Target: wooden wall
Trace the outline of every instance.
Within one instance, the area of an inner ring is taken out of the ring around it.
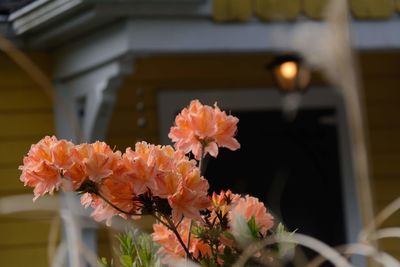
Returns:
[[[391,202],[400,196],[400,104],[400,52],[376,52],[367,54],[361,56],[367,113],[372,167],[376,211],[381,210]],[[400,258],[400,244],[399,239],[386,239],[381,243],[384,249]],[[383,225],[385,227],[400,227],[400,211],[394,216]]]
[[[254,16],[263,21],[292,21],[302,16],[308,17],[310,19],[322,19],[327,5],[330,2],[326,0],[281,0],[277,1],[273,0],[213,0],[213,17],[216,22],[241,22],[250,21]],[[351,15],[356,19],[365,19],[369,20],[378,19],[386,19],[395,15],[400,8],[398,0],[349,0]]]
[[[135,73],[127,78],[120,91],[116,107],[110,124],[107,142],[123,150],[128,146],[133,146],[137,140],[145,140],[151,142],[157,142],[158,138],[157,104],[156,100],[157,92],[164,89],[222,89],[233,90],[237,88],[253,88],[272,87],[273,83],[269,74],[263,67],[271,60],[271,56],[263,54],[252,54],[250,55],[213,55],[191,56],[162,56],[137,59],[135,67]],[[385,52],[383,53],[374,53],[362,54],[360,58],[363,74],[362,78],[365,85],[366,103],[369,129],[374,189],[375,205],[378,211],[400,195],[400,143],[397,139],[400,135],[400,53]],[[388,240],[382,244],[384,249],[400,257],[400,246],[397,240]],[[386,226],[400,226],[400,211],[392,219],[387,222]],[[314,74],[313,85],[322,85],[326,84],[320,76]],[[145,121],[144,125],[140,124]]]
[[[54,128],[52,104],[49,97],[12,61],[4,54],[0,52],[0,180],[0,197],[18,194],[32,193],[31,189],[25,188],[19,180],[20,172],[17,167],[22,163],[23,156],[29,149],[31,144],[36,142],[46,135],[54,134]],[[0,216],[0,266],[15,267],[27,266],[36,267],[47,266],[47,240],[49,229],[49,220],[43,220],[39,217],[32,217],[28,219],[24,216]],[[47,62],[46,56],[38,53],[28,53],[39,66],[46,68]]]

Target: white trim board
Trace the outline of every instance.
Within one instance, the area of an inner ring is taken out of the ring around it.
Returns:
[[[188,105],[192,99],[199,99],[202,103],[211,105],[217,102],[220,108],[226,110],[277,110],[281,109],[283,95],[277,89],[252,89],[226,90],[217,89],[213,90],[163,90],[158,93],[158,120],[160,123],[160,140],[162,144],[171,144],[167,135],[176,115],[176,111]],[[336,91],[329,88],[313,88],[307,92],[303,96],[301,108],[334,108],[337,112],[337,121],[339,152],[339,162],[341,169],[342,186],[344,209],[345,230],[348,243],[356,242],[358,234],[361,229],[361,218],[357,194],[358,195],[353,169],[350,147],[350,136],[348,124],[342,98]],[[359,258],[353,258],[355,266],[366,266],[365,261]]]
[[[322,37],[318,34],[326,30],[325,23],[305,20],[298,21],[294,23],[264,23],[257,21],[251,21],[247,23],[241,23],[217,24],[205,18],[186,19],[170,18],[161,18],[159,19],[133,19],[121,21],[103,27],[101,31],[92,31],[87,35],[58,47],[51,52],[54,63],[54,79],[63,79],[79,74],[123,56],[132,55],[136,57],[161,54],[199,54],[222,53],[245,53],[291,51],[295,51],[299,49],[294,43],[295,32],[309,33],[310,45],[320,42]],[[395,18],[381,22],[357,21],[352,21],[352,36],[355,49],[367,50],[400,49],[400,18]],[[38,40],[43,37],[36,35],[33,39]],[[85,24],[89,23],[85,19]]]

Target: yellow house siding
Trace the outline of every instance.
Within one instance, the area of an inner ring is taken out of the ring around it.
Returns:
[[[36,142],[46,135],[54,134],[54,126],[52,104],[50,98],[33,82],[31,78],[3,53],[0,53],[0,159],[0,197],[17,194],[32,193],[31,189],[25,188],[19,180],[20,173],[17,168],[22,162],[23,157],[29,149],[31,144]],[[49,231],[49,221],[40,218],[12,215],[0,215],[0,266],[14,267],[29,266],[40,267],[47,266],[47,238]],[[46,55],[38,53],[28,53],[38,65],[46,70],[47,60]]]
[[[214,0],[213,5],[213,11],[214,9],[213,16],[215,21],[225,22],[226,21],[245,21],[249,19],[252,15],[252,4],[253,4],[252,0]]]
[[[37,245],[33,246],[34,245],[25,246],[21,245],[16,247],[5,247],[0,250],[0,266],[21,267],[25,266],[34,267],[38,267],[49,266],[47,263],[47,257],[46,246]]]
[[[350,0],[350,4],[353,15],[357,18],[364,19],[386,19],[394,14],[394,4],[393,0]]]
[[[321,19],[323,15],[323,12],[325,7],[329,1],[327,0],[303,0],[302,3],[303,11],[304,15],[310,18],[311,19]]]
[[[299,16],[301,8],[301,4],[300,0],[254,0],[254,5],[255,13],[260,19],[268,21],[271,20],[294,20]]]
[[[322,19],[325,8],[329,1],[325,0],[214,0],[213,19],[219,22],[244,21],[248,21],[253,15],[259,19],[268,21],[285,20],[293,20],[303,15],[311,19]],[[395,10],[400,8],[399,0],[349,0],[351,12],[355,19],[387,19],[396,14]]]
[[[376,212],[378,212],[398,197],[400,197],[400,120],[399,116],[400,112],[400,53],[392,52],[376,52],[362,55],[361,60],[363,71],[365,93],[369,131],[371,158],[374,187]],[[386,239],[382,243],[382,248],[400,258],[400,246],[397,240]],[[400,226],[400,212],[398,211],[395,215],[384,224],[384,227],[396,226]]]

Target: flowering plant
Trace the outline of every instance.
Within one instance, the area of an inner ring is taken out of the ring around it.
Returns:
[[[55,137],[46,137],[31,147],[20,168],[22,172],[20,179],[27,186],[34,187],[34,200],[47,193],[51,194],[60,189],[77,192],[83,206],[93,208],[92,217],[97,221],[104,221],[110,226],[112,217],[119,216],[127,220],[134,220],[143,215],[151,215],[156,219],[151,237],[159,246],[155,255],[151,255],[149,262],[159,262],[151,257],[158,256],[163,264],[171,265],[172,260],[188,259],[202,266],[228,266],[234,262],[246,246],[255,241],[264,239],[273,234],[274,218],[257,198],[248,195],[244,196],[233,193],[229,190],[209,195],[209,183],[201,174],[203,158],[208,154],[217,158],[219,147],[225,147],[231,150],[239,149],[240,145],[234,137],[237,130],[238,119],[219,109],[217,105],[213,107],[201,104],[198,100],[194,100],[177,115],[174,126],[170,130],[169,136],[175,144],[175,148],[138,142],[133,149],[127,148],[125,152],[115,151],[103,142],[75,145],[65,140],[59,140]],[[126,236],[120,239],[125,248],[130,246]],[[194,159],[188,157],[192,152]]]

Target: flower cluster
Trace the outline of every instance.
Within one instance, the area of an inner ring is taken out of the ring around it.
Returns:
[[[187,244],[189,252],[196,258],[201,258],[202,262],[207,266],[218,266],[218,264],[226,266],[226,262],[223,262],[228,258],[224,254],[228,249],[232,257],[231,260],[238,256],[243,246],[243,240],[248,244],[265,237],[270,229],[273,227],[273,216],[267,211],[265,206],[257,199],[248,195],[243,197],[228,190],[227,192],[221,191],[220,194],[213,193],[211,204],[203,218],[203,222],[192,222],[192,227],[189,226],[191,220],[185,219],[176,228],[183,240],[190,240]],[[154,231],[152,235],[153,239],[162,246],[158,252],[165,257],[174,259],[185,256],[185,252],[174,234],[168,228],[165,224],[157,223],[152,226]],[[239,222],[244,221],[245,229]],[[191,233],[194,235],[189,239],[188,237]]]
[[[161,245],[159,252],[160,255],[169,256],[173,258],[185,257],[185,251],[180,244],[176,236],[166,226],[161,223],[157,223],[152,226],[154,231],[152,235],[154,241],[155,241]],[[196,258],[200,255],[207,256],[211,256],[210,248],[206,243],[195,237],[192,237],[189,241],[188,248],[191,254]],[[177,228],[177,230],[183,240],[188,240],[191,220],[187,219],[183,219]]]
[[[193,100],[188,107],[183,109],[180,114],[176,117],[175,122],[176,126],[172,127],[168,137],[175,143],[175,148],[187,153],[192,152],[197,160],[201,159],[201,157],[208,153],[213,157],[217,157],[218,153],[218,147],[225,147],[231,150],[237,150],[241,146],[234,137],[236,133],[238,120],[235,116],[228,115],[223,111],[221,111],[215,103],[214,107],[203,105],[197,100]]]
[[[22,172],[20,179],[26,185],[34,188],[34,200],[48,193],[53,194],[56,190],[74,191],[81,195],[81,205],[93,208],[92,217],[98,221],[105,221],[109,225],[113,216],[120,216],[126,219],[135,219],[144,214],[152,215],[157,221],[153,227],[153,240],[161,245],[158,254],[164,258],[188,258],[204,266],[225,266],[241,252],[243,244],[266,237],[273,226],[273,217],[259,200],[247,195],[242,197],[229,191],[208,195],[209,183],[202,175],[199,165],[208,152],[214,158],[218,153],[218,147],[226,147],[232,150],[237,150],[240,146],[234,136],[237,130],[238,119],[220,110],[215,104],[213,108],[202,104],[195,100],[176,117],[175,124],[171,129],[169,136],[175,144],[175,149],[170,146],[162,146],[139,142],[133,148],[127,148],[124,153],[112,149],[104,142],[77,145],[65,140],[59,140],[55,137],[46,137],[31,147],[20,168]],[[185,154],[192,152],[196,160],[192,160]]]
[[[82,193],[81,201],[84,206],[90,206],[94,208],[93,216],[97,221],[107,220],[109,225],[111,217],[118,214],[123,217],[141,215],[147,198],[163,200],[167,201],[172,210],[172,218],[177,221],[183,216],[193,219],[200,219],[200,210],[209,206],[208,190],[209,186],[207,180],[201,176],[195,161],[189,159],[182,153],[169,146],[156,146],[143,142],[137,143],[134,151],[129,147],[123,155],[120,151],[113,151],[105,142],[96,142],[92,144],[73,145],[70,141],[58,140],[54,137],[46,137],[32,147],[24,159],[24,165],[20,167],[22,174],[20,178],[25,184],[34,188],[35,199],[47,193],[51,194],[60,188],[69,191],[73,190]]]

